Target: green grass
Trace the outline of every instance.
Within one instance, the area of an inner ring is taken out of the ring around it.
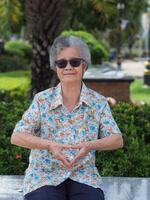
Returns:
[[[134,102],[143,102],[150,103],[150,87],[145,87],[143,83],[143,79],[137,79],[131,84],[131,88],[130,92],[131,96],[131,100]]]
[[[12,71],[14,72],[0,73],[0,89],[4,89],[9,90],[13,89],[18,88],[22,89],[27,88],[29,87],[30,79],[30,72],[28,71]],[[147,103],[150,103],[150,87],[148,88],[144,87],[143,82],[144,81],[140,79],[136,79],[131,85],[131,91],[130,89],[131,96],[131,100],[135,102],[141,102],[143,101]]]
[[[0,73],[0,89],[4,89],[9,90],[17,88],[23,89],[28,87],[30,82],[30,73],[29,71],[25,71],[21,70],[22,71],[15,71],[3,73]]]

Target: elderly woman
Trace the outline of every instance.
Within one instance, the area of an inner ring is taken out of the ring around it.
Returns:
[[[123,147],[123,142],[122,135],[111,113],[109,106],[105,97],[86,87],[82,80],[84,74],[88,66],[91,62],[91,56],[88,46],[79,37],[70,36],[68,37],[59,37],[55,39],[50,51],[50,63],[54,70],[56,70],[60,82],[56,87],[50,88],[35,95],[32,103],[29,108],[24,114],[21,120],[17,123],[11,138],[11,143],[20,146],[31,149],[28,167],[25,174],[24,185],[24,196],[26,200],[104,200],[104,195],[101,186],[101,178],[95,165],[95,150],[101,151],[117,149]],[[101,134],[98,135],[99,129]]]

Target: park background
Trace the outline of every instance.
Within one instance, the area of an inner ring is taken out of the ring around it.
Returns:
[[[125,141],[124,148],[116,151],[98,152],[96,158],[96,164],[102,176],[146,177],[150,177],[150,143],[150,90],[149,85],[144,84],[144,62],[148,60],[147,38],[142,25],[143,13],[147,12],[148,4],[146,0],[141,1],[135,0],[118,1],[116,0],[53,0],[25,0],[1,0],[0,5],[0,100],[0,175],[23,175],[28,164],[28,160],[29,150],[19,147],[14,146],[10,144],[10,137],[16,123],[21,117],[23,113],[28,107],[34,95],[38,92],[52,86],[56,85],[58,81],[55,72],[50,69],[48,51],[55,37],[62,34],[67,35],[73,34],[78,36],[85,40],[89,45],[92,53],[93,66],[96,66],[99,71],[106,63],[120,71],[124,71],[123,66],[127,62],[127,69],[128,74],[133,76],[134,80],[130,86],[130,101],[118,101],[114,104],[110,102],[112,109],[113,115],[121,130]],[[133,62],[136,71],[136,62],[138,67],[139,62],[143,64],[143,72],[139,76],[135,73],[131,73]]]

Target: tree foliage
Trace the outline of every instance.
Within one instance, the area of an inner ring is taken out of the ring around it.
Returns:
[[[141,16],[143,12],[145,12],[147,5],[147,0],[143,0],[141,5],[138,0],[131,0],[133,1],[127,0],[125,2],[125,9],[121,11],[120,11],[121,13],[119,14],[119,10],[117,10],[117,0],[116,1],[116,11],[112,20],[113,21],[110,21],[109,27],[111,30],[110,39],[109,41],[112,46],[116,46],[117,39],[118,35],[118,32],[120,32],[120,27],[119,29],[120,24],[120,20],[124,20],[124,19],[128,21],[126,28],[121,31],[121,36],[122,34],[121,40],[121,44],[128,44],[129,46],[134,44],[134,43],[137,39],[137,35],[139,34],[141,27]]]
[[[136,41],[137,37],[136,37],[139,32],[141,28],[141,17],[142,13],[146,11],[147,4],[147,0],[143,0],[142,3],[143,4],[137,3],[137,0],[131,0],[133,1],[128,0],[127,2],[126,0],[126,8],[125,17],[129,22],[127,27],[125,31],[124,32],[124,38],[125,42],[131,45]]]
[[[109,21],[113,16],[115,11],[114,6],[115,8],[115,1],[113,0],[106,1],[102,0],[65,0],[66,4],[67,16],[67,26],[75,30],[80,29],[84,30],[91,31],[94,29],[104,30],[109,23]]]
[[[20,27],[22,20],[22,5],[20,1],[21,0],[1,0],[0,3],[0,32],[3,37],[4,33],[6,36],[6,32],[8,33],[12,33],[17,32]]]
[[[118,31],[120,24],[120,17],[119,15],[121,14],[123,19],[129,20],[126,29],[122,31],[122,42],[120,43],[126,43],[130,44],[130,43],[135,41],[136,39],[136,35],[138,34],[141,27],[141,13],[145,11],[146,9],[147,4],[147,0],[143,0],[141,5],[138,0],[125,0],[125,8],[123,12],[123,9],[120,14],[117,8],[117,4],[121,1],[115,0],[65,0],[66,4],[67,11],[66,18],[66,27],[72,28],[74,30],[84,30],[90,32],[94,34],[98,31],[103,32],[107,30],[111,31],[110,32],[110,38],[109,42],[112,46],[116,46],[118,35]]]

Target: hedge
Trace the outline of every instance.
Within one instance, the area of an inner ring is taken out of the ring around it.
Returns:
[[[113,109],[113,115],[120,129],[123,134],[124,140],[124,148],[116,151],[103,152],[99,152],[97,156],[97,164],[98,168],[102,175],[107,176],[116,176],[139,177],[150,177],[150,164],[149,166],[150,160],[150,143],[149,145],[150,137],[150,105],[137,106],[127,103],[119,102]]]
[[[91,53],[92,61],[93,64],[100,64],[102,60],[108,57],[108,51],[104,45],[99,41],[91,34],[87,32],[83,31],[77,31],[69,30],[71,31],[66,31],[62,32],[62,35],[65,36],[69,36],[71,35],[79,37],[85,41],[88,45],[90,49]]]
[[[17,70],[24,70],[29,68],[29,61],[23,57],[21,57],[17,55],[10,55],[4,54],[6,55],[0,55],[0,72],[5,72]]]
[[[32,47],[27,41],[21,40],[9,40],[11,41],[7,41],[5,44],[4,48],[6,52],[7,53],[11,55],[17,55],[23,57],[29,58],[30,60],[32,53]]]
[[[6,42],[4,47],[5,51],[4,54],[0,55],[0,72],[4,72],[16,70],[21,70],[28,69],[30,65],[31,61],[32,53],[32,47],[27,41],[21,40],[11,40]]]
[[[140,177],[149,177],[150,175],[149,165],[150,161],[150,143],[149,145],[150,137],[150,105],[137,106],[127,103],[119,102],[112,110],[114,117],[118,124],[123,134],[124,140],[125,141],[124,148],[119,150],[103,152],[97,152],[96,157],[96,164],[98,168],[101,175],[106,176],[117,176]],[[1,103],[0,101],[0,155],[0,174],[6,175],[17,174],[23,174],[28,164],[28,160],[29,150],[19,147],[10,144],[10,137],[16,123],[21,117],[23,113],[26,109],[30,102],[28,101],[26,96],[22,96],[21,93],[15,92],[10,92],[2,91],[0,94]]]
[[[7,174],[23,174],[24,169],[27,167],[27,162],[29,151],[23,148],[15,146],[10,145],[10,136],[16,122],[21,116],[24,111],[27,107],[29,103],[27,100],[23,100],[26,99],[17,91],[8,92],[8,91],[3,90],[1,91],[0,92],[0,100],[1,98],[0,105],[0,128],[1,126],[0,133],[0,174],[6,175]],[[20,161],[18,157],[18,155],[22,156]]]

